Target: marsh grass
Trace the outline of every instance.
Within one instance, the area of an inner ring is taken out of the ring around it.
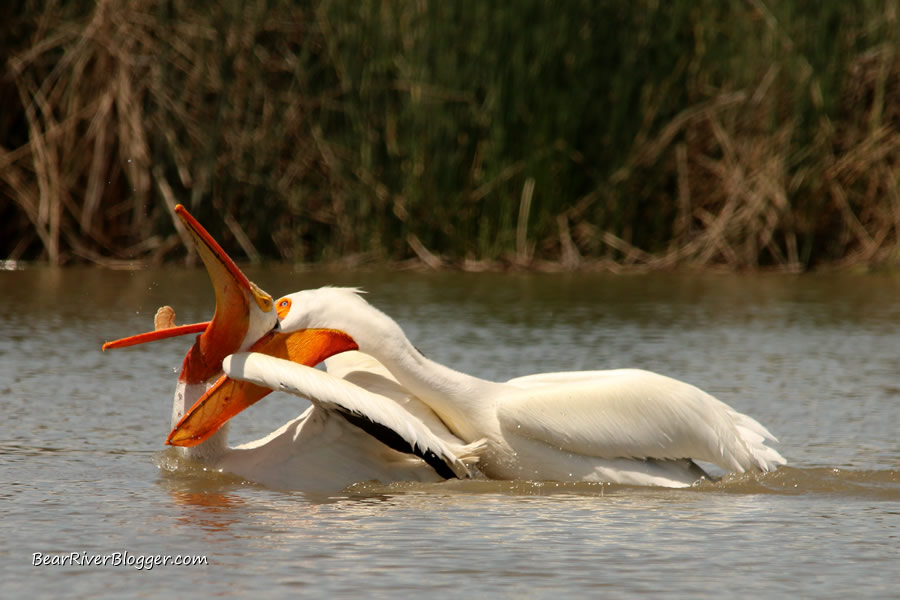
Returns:
[[[654,269],[707,268],[804,270],[825,265],[875,267],[900,263],[900,69],[896,2],[869,0],[851,3],[764,2],[549,2],[528,0],[515,3],[233,0],[216,3],[85,0],[70,2],[13,2],[7,8],[11,33],[0,39],[7,58],[0,86],[0,234],[0,253],[11,259],[36,259],[61,264],[80,259],[105,264],[156,262],[184,254],[169,212],[174,202],[184,203],[230,251],[254,260],[373,262],[407,260],[433,268]]]

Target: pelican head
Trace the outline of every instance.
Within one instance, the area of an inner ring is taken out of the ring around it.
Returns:
[[[323,288],[298,292],[284,297],[275,302],[275,309],[279,320],[275,327],[250,347],[250,351],[285,359],[311,367],[338,353],[360,349],[357,341],[338,327],[341,315],[356,314],[354,309],[359,309],[358,303],[367,305],[357,294],[357,290],[340,288]],[[250,383],[221,376],[175,425],[165,443],[178,446],[194,446],[205,441],[236,415],[267,395],[271,390]]]
[[[216,306],[213,318],[204,328],[202,324],[165,328],[104,344],[103,349],[118,348],[202,331],[186,354],[176,388],[172,419],[173,424],[180,420],[186,408],[198,400],[222,372],[222,361],[226,356],[246,349],[273,328],[278,320],[272,297],[249,280],[213,238],[183,206],[177,205],[174,211],[187,230],[208,273],[215,292]]]

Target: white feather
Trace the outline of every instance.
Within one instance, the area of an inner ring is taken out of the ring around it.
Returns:
[[[675,459],[689,458],[716,464],[725,469],[740,472],[755,468],[767,471],[786,461],[776,451],[763,445],[764,440],[773,438],[755,420],[739,413],[696,387],[655,373],[639,370],[622,370],[550,374],[544,377],[517,381],[517,385],[534,384],[500,399],[498,413],[499,423],[508,437],[524,436],[575,454],[600,458]]]
[[[335,408],[347,410],[393,430],[412,446],[424,452],[433,452],[447,464],[459,478],[468,477],[469,473],[466,466],[443,441],[428,429],[420,420],[388,398],[372,392],[351,383],[315,369],[258,353],[240,353],[225,358],[222,368],[230,378],[251,382],[257,385],[302,396],[324,409]]]

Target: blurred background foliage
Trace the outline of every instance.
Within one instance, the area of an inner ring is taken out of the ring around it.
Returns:
[[[519,0],[510,2],[224,0],[210,3],[145,0],[9,0],[0,8],[3,69],[0,83],[0,257],[64,264],[81,260],[110,265],[168,261],[185,254],[169,210],[182,202],[234,256],[294,262],[336,261],[346,266],[389,261],[466,268],[708,268],[805,270],[822,266],[896,266],[900,261],[900,74],[896,0],[802,1]]]

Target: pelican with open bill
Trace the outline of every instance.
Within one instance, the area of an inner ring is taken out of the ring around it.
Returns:
[[[413,345],[396,322],[364,300],[356,290],[329,287],[290,294],[275,302],[279,321],[273,339],[287,339],[317,328],[327,328],[332,336],[342,331],[347,340],[378,363],[422,404],[462,443],[481,443],[478,468],[488,478],[597,482],[674,487],[687,487],[708,475],[695,461],[713,464],[729,472],[770,472],[786,462],[779,452],[765,443],[776,439],[763,425],[691,384],[641,369],[624,369],[541,373],[500,382],[488,381],[456,371],[426,358]],[[198,401],[170,435],[170,443],[186,443],[210,435],[224,420],[215,416],[227,410],[230,416],[253,401],[253,394],[242,391],[242,386],[262,385],[302,395],[310,393],[313,361],[288,362],[275,352],[276,358],[257,356],[267,348],[262,345],[226,360],[225,373],[241,382],[227,384],[229,396],[213,390]]]
[[[315,394],[310,394],[311,408],[262,439],[231,448],[227,443],[227,427],[217,428],[217,432],[187,444],[180,450],[185,456],[258,483],[282,489],[337,491],[359,481],[434,481],[470,475],[463,458],[475,460],[476,445],[446,443],[434,434],[422,421],[389,398],[318,371],[322,379]],[[210,389],[228,391],[229,384],[222,372],[223,360],[229,355],[253,349],[265,349],[267,353],[295,362],[319,362],[333,354],[356,349],[355,343],[341,332],[325,329],[309,329],[288,339],[270,333],[278,320],[271,296],[249,281],[226,253],[181,204],[174,211],[189,232],[215,289],[216,311],[210,322],[162,329],[106,343],[102,349],[114,349],[199,332],[182,365],[173,401],[172,427],[180,423],[186,411]],[[242,397],[233,402],[249,405],[269,393],[269,388],[242,385]],[[358,353],[346,353],[344,367]],[[400,385],[393,382],[393,391],[402,395]],[[344,372],[360,371],[352,366]]]

